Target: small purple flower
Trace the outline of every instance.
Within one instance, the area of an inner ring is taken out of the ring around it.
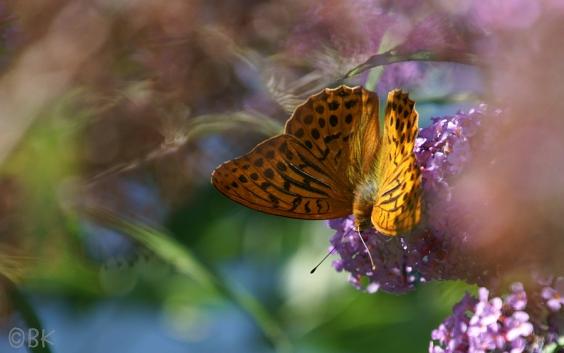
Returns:
[[[526,306],[527,302],[527,298],[526,293],[522,284],[518,282],[513,284],[511,288],[513,292],[506,298],[507,302],[513,309],[518,310],[523,310]]]
[[[564,305],[564,277],[559,277],[555,282],[554,287],[544,287],[542,291],[542,296],[546,301],[547,307],[552,311],[557,312],[561,310]]]
[[[470,318],[468,313],[472,311],[478,302],[476,299],[468,294],[466,294],[460,302],[453,307],[453,315],[448,318],[436,329],[432,333],[432,340],[430,343],[429,352],[434,353],[454,352],[459,353],[467,352],[469,345],[468,337],[465,333],[467,332]],[[434,341],[441,342],[441,345],[433,343]]]

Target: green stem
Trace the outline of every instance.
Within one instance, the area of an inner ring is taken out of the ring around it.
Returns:
[[[255,131],[268,137],[281,133],[283,126],[277,121],[264,115],[257,113],[251,113],[242,111],[226,115],[204,115],[193,118],[189,123],[187,129],[187,139],[201,136],[211,132],[216,132],[241,127]]]
[[[399,53],[394,49],[372,56],[366,61],[347,72],[340,81],[357,75],[369,69],[376,67],[400,62],[415,61],[452,62],[473,65],[479,64],[479,60],[474,54],[462,52],[453,52],[435,53],[426,51],[422,51],[413,53]]]

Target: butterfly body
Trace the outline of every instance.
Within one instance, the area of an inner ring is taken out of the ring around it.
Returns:
[[[271,214],[304,219],[332,219],[354,214],[356,225],[361,229],[372,225],[383,234],[395,235],[409,231],[421,220],[421,176],[416,164],[413,148],[418,128],[417,123],[418,117],[413,103],[407,95],[396,89],[389,93],[384,122],[384,132],[381,137],[378,114],[380,104],[376,94],[360,87],[341,86],[335,89],[326,89],[310,98],[296,109],[286,124],[285,133],[266,140],[258,145],[248,154],[220,165],[212,174],[212,183],[218,190],[231,199],[253,209]]]

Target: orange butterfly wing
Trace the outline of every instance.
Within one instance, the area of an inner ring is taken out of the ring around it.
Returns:
[[[418,114],[414,108],[415,103],[405,94],[398,90],[389,92],[384,123],[384,134],[382,138],[382,145],[378,155],[377,173],[378,177],[378,189],[372,212],[371,220],[374,227],[383,234],[390,235],[397,235],[409,231],[419,223],[421,218],[421,172],[417,165],[413,151],[418,130]]]
[[[249,153],[239,158],[224,163],[215,170],[212,176],[213,185],[227,197],[243,205],[262,212],[294,218],[311,219],[329,219],[345,216],[350,213],[350,201],[333,177],[316,158],[307,147],[302,144],[298,139],[290,135],[280,135],[262,142]]]
[[[359,87],[355,88],[343,86],[335,89],[326,89],[320,93],[311,97],[303,104],[298,107],[286,124],[285,133],[264,141],[247,154],[223,164],[216,169],[212,176],[212,184],[227,197],[243,205],[266,213],[294,218],[311,219],[330,219],[351,215],[354,195],[354,187],[362,172],[362,159],[376,158],[377,143],[367,144],[362,141],[364,134],[375,133],[374,140],[378,141],[378,99],[376,95]]]

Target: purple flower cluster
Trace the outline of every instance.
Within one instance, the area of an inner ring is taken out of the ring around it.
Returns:
[[[415,153],[422,172],[425,207],[425,220],[411,234],[394,237],[385,236],[372,229],[359,233],[355,230],[352,216],[330,221],[329,225],[337,232],[330,241],[341,258],[333,262],[336,270],[349,272],[352,285],[370,292],[381,291],[401,293],[411,290],[419,283],[434,280],[456,279],[480,285],[478,298],[467,295],[453,308],[453,314],[433,332],[429,352],[434,353],[541,352],[548,344],[555,343],[564,332],[564,277],[533,279],[528,295],[520,283],[515,283],[507,297],[491,297],[488,288],[495,288],[504,280],[498,277],[500,270],[496,264],[484,263],[477,254],[474,241],[480,229],[476,224],[481,220],[461,201],[468,194],[459,194],[458,180],[469,172],[475,157],[481,156],[479,163],[489,162],[483,156],[496,157],[491,152],[505,121],[502,112],[482,105],[465,113],[433,119],[431,125],[420,130],[415,147]],[[371,253],[375,266],[373,270],[367,251]]]
[[[360,234],[355,230],[353,216],[329,221],[329,226],[337,231],[331,241],[337,252],[341,255],[341,259],[334,261],[333,265],[339,271],[346,271],[350,273],[350,282],[358,288],[364,288],[371,293],[381,290],[398,293],[404,292],[413,288],[415,284],[424,280],[415,270],[401,238],[391,238],[380,234],[373,230],[364,231]],[[370,260],[360,236],[362,237],[373,258],[375,269],[373,270]]]
[[[529,304],[526,291],[521,283],[514,283],[511,288],[511,293],[504,298],[489,296],[489,291],[483,287],[479,289],[479,298],[477,299],[467,294],[453,309],[453,314],[449,317],[436,329],[432,333],[432,340],[429,347],[429,353],[467,353],[504,352],[510,353],[533,352],[541,352],[544,346],[554,342],[562,332],[562,328],[554,326],[551,321],[551,317],[557,317],[562,318],[563,311],[559,309],[555,311],[548,302],[541,304],[542,309],[533,319],[525,310]],[[548,289],[556,290],[547,286],[543,291],[543,297]],[[550,311],[548,316],[541,313]]]
[[[539,301],[541,302],[541,311],[544,315],[543,319],[541,321],[542,325],[541,329],[545,337],[545,344],[558,342],[559,338],[564,335],[564,277],[558,277],[547,282],[542,288]]]
[[[495,121],[500,111],[490,111],[483,105],[466,113],[460,112],[454,116],[435,118],[430,126],[421,130],[416,142],[415,153],[422,171],[425,197],[426,221],[408,236],[387,237],[371,229],[362,232],[362,237],[374,260],[377,269],[373,270],[365,247],[354,227],[352,216],[330,221],[329,225],[337,232],[330,241],[342,259],[333,262],[337,271],[346,271],[350,273],[350,281],[356,286],[370,291],[381,290],[398,293],[413,289],[416,283],[439,279],[464,279],[470,282],[483,284],[488,273],[470,254],[465,254],[463,250],[468,239],[468,231],[457,223],[461,212],[458,205],[452,202],[452,189],[449,183],[452,178],[460,174],[472,157],[472,151],[479,148],[490,139],[481,129],[482,121],[486,117]]]
[[[489,298],[489,291],[483,287],[479,289],[479,299],[467,295],[454,307],[453,315],[446,319],[437,329],[432,332],[432,340],[429,349],[429,353],[473,353],[496,352],[521,353],[534,341],[534,328],[529,316],[524,310],[527,305],[527,296],[521,283],[515,283],[512,287],[512,292],[504,299],[497,297]]]

